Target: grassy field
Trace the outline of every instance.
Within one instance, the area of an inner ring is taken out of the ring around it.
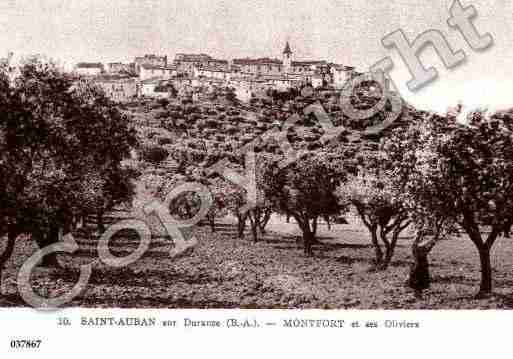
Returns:
[[[70,289],[78,278],[79,264],[93,263],[93,274],[84,293],[71,302],[69,306],[93,307],[166,308],[284,308],[413,309],[510,308],[513,304],[513,245],[507,238],[499,240],[492,255],[495,295],[489,299],[477,300],[473,298],[479,283],[479,263],[477,253],[470,241],[464,237],[443,241],[436,246],[430,255],[433,286],[420,300],[404,284],[409,271],[410,255],[410,237],[401,238],[391,267],[385,272],[372,271],[373,250],[363,228],[353,221],[348,225],[338,225],[330,231],[323,225],[320,229],[321,245],[316,246],[314,258],[305,258],[296,241],[296,233],[293,224],[286,225],[278,220],[271,222],[270,230],[259,243],[251,243],[249,235],[243,240],[236,238],[236,228],[227,220],[218,224],[215,234],[207,227],[196,227],[193,231],[199,241],[193,252],[180,258],[171,259],[168,251],[173,247],[167,238],[154,238],[148,252],[138,261],[127,267],[115,269],[98,261],[97,238],[91,233],[75,234],[81,249],[72,255],[62,254],[60,260],[64,269],[36,268],[32,279],[34,288],[43,295],[56,296]],[[1,306],[24,306],[23,302],[16,291],[16,275],[21,265],[36,248],[30,240],[18,241],[15,253],[9,262],[3,278]],[[138,245],[138,239],[130,233],[124,233],[111,240],[110,247],[113,255],[128,256]]]

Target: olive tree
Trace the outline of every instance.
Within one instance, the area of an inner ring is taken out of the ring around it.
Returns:
[[[343,207],[338,203],[335,191],[339,184],[345,180],[345,172],[342,164],[324,152],[308,154],[284,168],[280,167],[279,162],[272,163],[265,168],[263,182],[265,195],[269,200],[276,212],[289,215],[295,219],[303,234],[304,253],[308,256],[313,256],[312,246],[315,242],[318,219],[321,217],[339,214]]]
[[[431,213],[432,217],[455,223],[461,227],[475,246],[479,254],[481,273],[481,279],[479,295],[489,295],[492,290],[492,270],[490,258],[491,249],[501,234],[508,231],[513,219],[513,202],[510,197],[513,190],[513,111],[502,112],[487,116],[480,110],[469,115],[466,123],[457,122],[453,117],[430,116],[424,121],[402,133],[397,133],[395,138],[387,143],[386,149],[394,166],[391,175],[398,178],[404,176],[408,179],[401,189],[409,206],[422,212]],[[489,231],[483,232],[483,226],[489,226]]]
[[[392,185],[392,181],[383,165],[383,157],[378,153],[369,153],[366,164],[360,168],[356,175],[351,175],[347,181],[338,188],[337,193],[341,202],[352,206],[363,223],[370,233],[371,241],[375,251],[375,260],[376,268],[383,270],[389,266],[393,256],[399,236],[411,223],[409,212],[402,202],[401,197],[396,194]],[[383,251],[380,241],[384,247]]]
[[[84,182],[88,173],[96,173],[112,185],[103,188],[113,199],[120,194],[116,181],[119,176],[112,173],[122,169],[120,165],[123,159],[128,158],[131,149],[137,142],[135,134],[128,121],[100,89],[86,82],[74,82],[50,63],[43,63],[36,60],[28,62],[21,67],[19,76],[9,81],[4,75],[0,81],[0,168],[1,174],[0,199],[2,203],[0,227],[7,235],[7,249],[1,258],[0,269],[11,255],[15,239],[21,234],[31,235],[41,248],[58,241],[58,231],[67,227],[77,213],[86,212],[87,194]]]

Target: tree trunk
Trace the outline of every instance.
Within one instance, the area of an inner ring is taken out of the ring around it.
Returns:
[[[477,298],[481,298],[488,297],[492,292],[492,270],[490,256],[490,251],[499,234],[503,231],[503,227],[493,226],[492,230],[485,241],[483,241],[478,225],[473,221],[473,218],[466,217],[463,227],[476,247],[479,253],[481,269],[481,278],[480,289],[477,295]]]
[[[377,227],[375,226],[371,226],[373,227],[368,228],[371,234],[371,240],[375,250],[375,265],[377,269],[381,266],[383,259],[383,252],[380,245],[378,241],[377,232]]]
[[[424,290],[430,287],[431,280],[429,268],[429,263],[426,251],[418,251],[414,256],[414,264],[410,272],[409,282],[409,286],[413,289],[420,294]]]
[[[412,245],[412,253],[414,260],[410,273],[408,284],[416,293],[419,297],[423,290],[428,289],[430,286],[431,280],[428,257],[429,253],[436,243],[437,237],[433,238],[429,242],[422,244],[421,243],[424,238],[424,234],[417,234],[416,238]]]
[[[251,221],[251,228],[253,240],[254,243],[257,243],[258,241],[258,224],[257,226],[256,221]]]
[[[390,246],[386,248],[384,259],[381,265],[381,270],[387,270],[391,262],[393,256],[394,250],[392,247],[393,246]]]
[[[84,227],[84,217],[81,215],[80,214],[77,218],[77,220],[76,224],[75,229],[80,229]]]
[[[214,233],[216,232],[215,225],[215,215],[208,215],[208,219],[210,227],[212,232]]]
[[[77,224],[76,217],[74,216],[72,217],[64,223],[62,230],[63,230],[62,235],[65,235],[72,232],[76,229],[76,222]]]
[[[258,219],[254,212],[253,211],[253,215],[251,212],[252,212],[251,210],[248,216],[250,221],[251,230],[252,234],[253,242],[258,242]]]
[[[59,227],[55,225],[51,225],[46,232],[42,231],[38,231],[32,234],[32,236],[36,242],[40,249],[42,249],[59,241]],[[43,256],[40,266],[48,268],[61,268],[58,260],[57,253],[54,252]]]
[[[478,248],[479,252],[480,261],[481,267],[481,278],[480,289],[477,297],[486,297],[492,293],[492,272],[490,256],[490,249],[485,246],[480,247],[482,248]]]
[[[309,230],[303,232],[304,250],[305,255],[308,257],[309,257],[313,256],[313,252],[312,247],[314,241],[314,237],[315,237],[311,231]]]
[[[305,256],[309,257],[313,256],[313,251],[312,247],[315,242],[316,219],[312,220],[311,226],[307,217],[303,222],[300,218],[296,218],[296,220],[300,226],[303,233],[303,238],[304,252]]]
[[[396,230],[395,229],[392,235],[392,239],[389,243],[385,245],[386,249],[385,256],[384,260],[382,264],[382,270],[386,270],[390,264],[394,254],[399,234],[400,233]]]
[[[2,285],[2,281],[3,271],[7,262],[11,257],[14,250],[15,242],[16,239],[18,235],[18,233],[12,229],[8,229],[7,239],[7,243],[5,248],[1,256],[0,257],[0,294],[4,292],[2,290],[1,292]]]
[[[386,269],[388,265],[387,260],[389,259],[386,257],[390,256],[391,250],[391,246],[389,241],[387,237],[387,234],[384,228],[380,226],[380,238],[385,248],[385,256],[379,268],[379,270],[384,270]]]
[[[314,237],[315,237],[315,236],[317,232],[318,221],[318,217],[317,217],[312,220],[312,233]]]
[[[331,230],[331,226],[330,217],[328,216],[326,216],[325,219],[327,226],[327,228],[330,232]]]
[[[238,236],[241,240],[243,238],[244,232],[244,231],[246,224],[247,215],[237,214],[238,223],[237,221],[238,227]]]
[[[105,226],[103,218],[103,212],[99,211],[97,214],[97,226],[100,233],[100,235],[106,231]]]
[[[264,234],[266,233],[266,229],[265,229],[270,219],[272,213],[273,212],[269,210],[265,210],[264,213],[264,215],[262,221],[260,221],[259,228],[262,234]]]

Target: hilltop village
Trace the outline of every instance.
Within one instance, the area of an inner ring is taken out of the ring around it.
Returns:
[[[117,102],[127,102],[137,97],[165,98],[171,95],[195,100],[219,90],[231,89],[239,101],[247,103],[253,98],[264,96],[271,90],[284,91],[308,85],[318,88],[327,86],[340,90],[345,82],[355,74],[353,67],[333,63],[323,60],[297,61],[289,42],[287,42],[280,58],[238,58],[230,60],[217,59],[207,54],[190,54],[178,53],[172,61],[166,56],[150,54],[135,58],[131,63],[114,62],[105,64],[84,62],[74,65],[73,75],[79,78],[88,78],[100,85],[111,99]]]

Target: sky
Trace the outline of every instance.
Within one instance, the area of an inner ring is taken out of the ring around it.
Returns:
[[[461,101],[467,108],[485,107],[491,110],[513,107],[513,2],[506,0],[461,0],[464,6],[473,5],[479,13],[473,24],[481,34],[490,33],[494,39],[493,47],[481,52],[473,51],[457,30],[448,27],[449,9],[454,0],[239,0],[0,0],[0,42],[4,56],[11,50],[16,56],[43,54],[68,65],[83,61],[105,62],[118,61],[128,62],[145,53],[163,54],[173,58],[176,53],[206,53],[219,58],[254,57],[259,56],[280,57],[286,41],[290,41],[296,60],[323,59],[355,67],[364,72],[370,66],[387,55],[395,62],[391,77],[405,99],[420,108],[441,111]],[[381,43],[382,37],[401,28],[410,41],[428,29],[436,29],[444,34],[454,50],[463,50],[466,55],[465,63],[448,71],[430,47],[422,52],[421,58],[427,66],[433,65],[440,75],[437,80],[414,93],[407,89],[406,84],[411,76],[395,49],[385,49]]]

